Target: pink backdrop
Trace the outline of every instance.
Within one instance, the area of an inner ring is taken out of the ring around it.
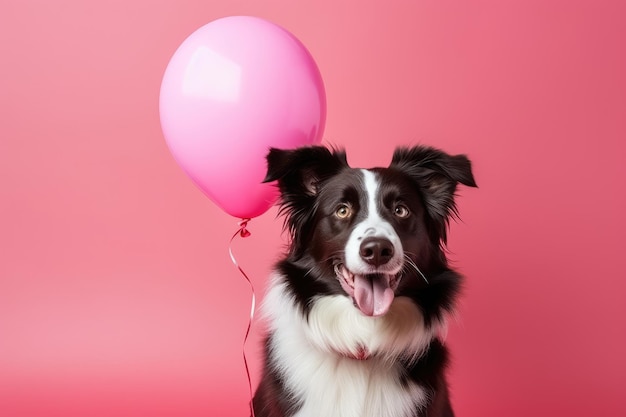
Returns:
[[[188,180],[169,154],[159,127],[158,100],[160,81],[169,58],[186,36],[207,22],[226,15],[247,14],[269,19],[289,29],[309,47],[323,74],[329,99],[325,141],[347,147],[352,164],[365,166],[386,164],[395,145],[422,142],[472,156],[480,190],[463,189],[460,204],[463,221],[453,225],[450,248],[457,267],[469,277],[458,320],[451,325],[453,401],[459,416],[626,416],[626,328],[625,197],[626,77],[626,7],[622,1],[493,0],[471,1],[202,1],[180,0],[41,1],[3,0],[0,9],[0,416],[245,416],[249,397],[240,349],[250,308],[248,286],[229,261],[227,247],[237,221],[221,212]],[[283,245],[274,209],[251,222],[252,238],[235,242],[237,256],[262,294],[269,268]],[[258,330],[247,347],[255,382],[258,375]]]

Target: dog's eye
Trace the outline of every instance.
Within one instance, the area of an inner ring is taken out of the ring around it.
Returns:
[[[342,204],[337,207],[337,208],[335,212],[335,216],[341,219],[345,219],[351,216],[352,214],[352,210],[350,206],[346,204]]]
[[[410,215],[410,211],[409,210],[406,206],[402,204],[397,204],[394,209],[394,213],[397,217],[402,218],[406,218]]]

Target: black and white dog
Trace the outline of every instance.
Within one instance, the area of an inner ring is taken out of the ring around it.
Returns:
[[[461,276],[449,267],[444,250],[448,222],[457,212],[454,198],[458,183],[475,187],[470,161],[463,155],[452,156],[436,149],[422,146],[396,149],[389,168],[355,169],[348,167],[345,153],[318,146],[289,150],[272,149],[267,157],[268,167],[266,182],[277,181],[281,194],[281,210],[291,237],[288,253],[276,266],[263,307],[268,324],[263,375],[253,401],[256,417],[453,417],[445,375],[447,350],[439,339],[460,288]]]

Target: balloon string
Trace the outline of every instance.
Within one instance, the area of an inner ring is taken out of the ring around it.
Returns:
[[[251,417],[255,417],[253,402],[253,396],[251,378],[246,356],[245,348],[251,328],[254,317],[256,302],[256,297],[254,287],[251,280],[240,266],[236,260],[232,250],[232,246],[234,239],[238,236],[245,238],[250,236],[251,234],[247,229],[247,224],[252,219],[246,218],[237,223],[239,228],[232,237],[228,248],[230,256],[232,262],[249,284],[251,291],[251,306],[249,319],[242,347],[243,359],[249,386],[250,405]]]

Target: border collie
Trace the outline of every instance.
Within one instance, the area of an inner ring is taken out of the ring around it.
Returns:
[[[445,375],[448,353],[440,339],[460,288],[461,276],[449,267],[444,253],[449,220],[458,214],[454,198],[458,183],[475,187],[470,161],[463,155],[452,156],[433,148],[420,146],[396,149],[389,168],[355,169],[348,166],[345,151],[312,146],[291,150],[271,149],[267,157],[268,167],[266,182],[277,181],[280,192],[280,213],[285,216],[285,226],[291,234],[288,252],[276,266],[262,308],[268,323],[268,333],[264,348],[265,359],[261,381],[253,399],[255,417],[453,417]]]

